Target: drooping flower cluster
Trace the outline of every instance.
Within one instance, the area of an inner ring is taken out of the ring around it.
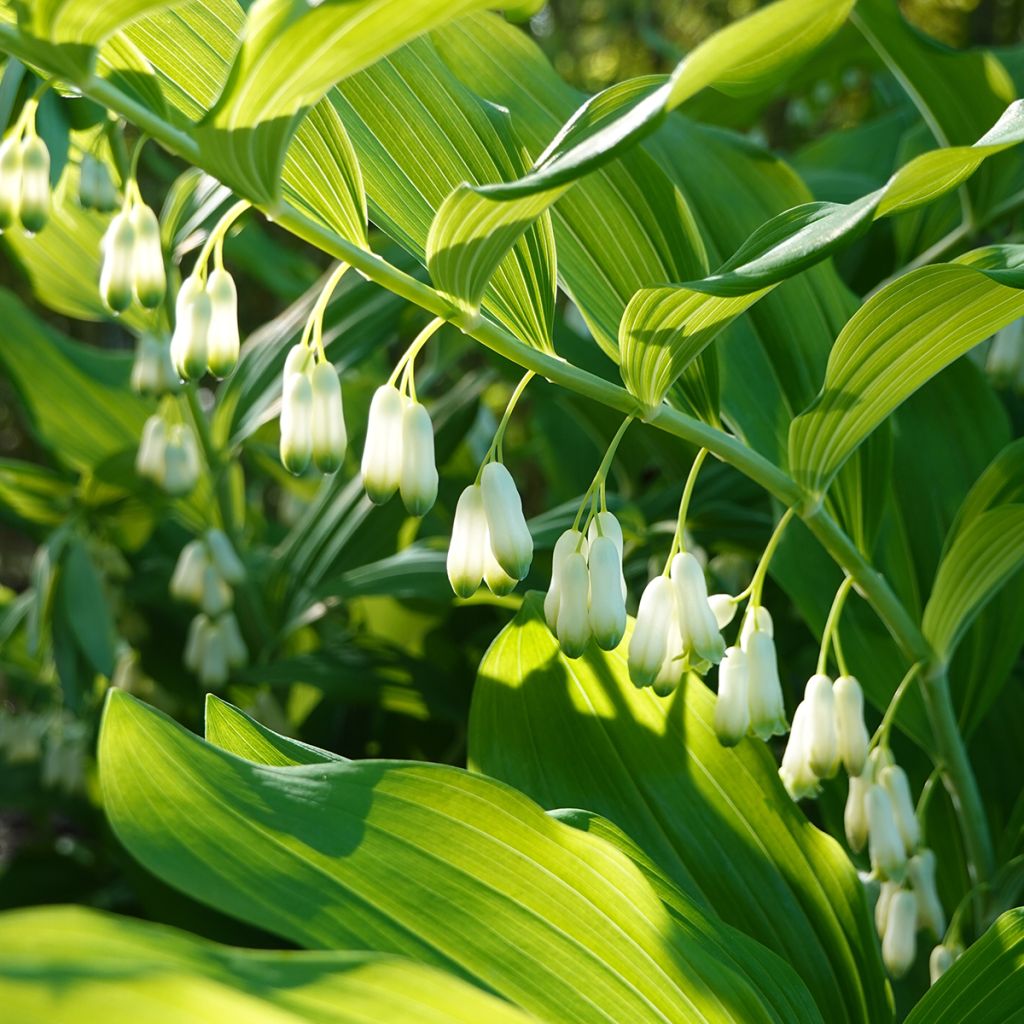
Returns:
[[[593,515],[586,534],[575,528],[565,531],[558,539],[553,552],[551,581],[544,605],[546,621],[558,640],[562,651],[568,658],[579,658],[592,640],[602,649],[610,651],[618,647],[626,631],[627,617],[625,602],[626,586],[623,571],[623,532],[617,519],[610,511],[604,510]]]
[[[493,461],[484,465],[477,481],[464,490],[457,503],[447,561],[448,577],[455,593],[462,598],[470,598],[483,582],[497,595],[508,595],[528,573],[533,559],[533,541],[523,512],[521,499],[511,474],[501,462]]]
[[[19,221],[25,231],[34,234],[42,230],[49,220],[51,196],[50,187],[50,154],[44,141],[36,134],[34,122],[34,104],[24,107],[25,122],[21,118],[0,143],[0,231],[7,231]]]
[[[148,418],[145,424],[135,463],[136,472],[155,483],[172,496],[178,497],[188,494],[194,489],[199,478],[201,467],[195,435],[187,424],[170,422],[161,411]]]
[[[223,378],[229,375],[237,364],[240,348],[237,308],[237,293],[231,274],[220,265],[205,275],[205,264],[201,264],[182,284],[175,301],[175,325],[170,348],[171,359],[180,377],[187,381],[199,379],[208,371],[216,377]]]
[[[347,435],[344,417],[340,380],[333,365],[325,361],[317,361],[312,349],[300,342],[289,353],[284,367],[280,430],[280,457],[285,468],[297,475],[303,473],[311,463],[322,473],[334,473],[342,466],[347,446]]]
[[[78,193],[79,203],[83,208],[107,214],[117,209],[119,202],[118,192],[107,165],[90,153],[85,153],[81,160],[79,170],[79,189]]]
[[[233,587],[240,585],[245,579],[245,569],[226,535],[220,530],[210,529],[203,538],[191,541],[182,549],[170,582],[170,591],[173,597],[198,606],[200,611],[190,624],[183,660],[186,667],[196,673],[205,686],[218,687],[227,680],[230,669],[243,667],[248,662],[248,652],[232,609],[234,601]]]
[[[134,302],[147,309],[155,309],[162,303],[166,293],[166,277],[159,223],[153,210],[143,202],[136,186],[132,183],[120,212],[113,217],[102,239],[101,248],[102,257],[99,288],[101,297],[109,309],[116,313],[124,312]]]
[[[180,390],[181,382],[171,360],[168,342],[150,333],[144,333],[138,338],[131,376],[131,386],[137,392],[144,395],[158,397]]]

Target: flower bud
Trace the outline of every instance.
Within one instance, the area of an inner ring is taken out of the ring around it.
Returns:
[[[218,529],[209,529],[205,536],[206,548],[212,561],[221,577],[229,584],[236,586],[241,584],[245,578],[245,568],[225,533]]]
[[[206,372],[208,353],[208,333],[211,315],[211,302],[199,277],[194,273],[183,282],[176,299],[176,322],[171,341],[171,358],[180,377],[185,381],[197,379]]]
[[[79,203],[84,208],[108,213],[118,206],[117,191],[106,164],[90,154],[85,154],[81,162],[79,176]]]
[[[402,431],[404,407],[403,398],[397,388],[389,383],[377,388],[371,401],[362,461],[362,478],[367,495],[374,504],[385,504],[399,488],[402,469]]]
[[[203,612],[213,619],[231,608],[233,601],[233,594],[231,589],[212,563],[208,563],[203,572],[200,605]]]
[[[809,767],[818,778],[830,778],[836,774],[839,760],[836,730],[836,717],[832,681],[827,675],[816,674],[807,682],[804,700],[808,709],[806,742]]]
[[[191,492],[198,481],[200,469],[196,443],[191,430],[181,425],[177,425],[169,429],[167,442],[164,453],[163,475],[160,481],[165,491],[172,496],[182,496]]]
[[[202,657],[203,647],[205,643],[207,630],[211,622],[205,614],[198,614],[192,620],[189,626],[182,660],[185,667],[193,672],[198,672]]]
[[[12,136],[0,142],[0,231],[9,229],[17,219],[21,200],[22,156],[20,141]]]
[[[676,555],[671,562],[671,579],[675,587],[681,631],[687,653],[694,652],[702,659],[717,664],[724,655],[725,645],[709,603],[703,569],[692,553],[683,552]]]
[[[718,669],[718,695],[715,707],[714,722],[716,734],[721,744],[728,747],[735,746],[746,735],[749,725],[748,683],[746,654],[739,648],[734,646],[727,649]]]
[[[133,292],[138,302],[147,309],[154,309],[160,305],[166,293],[166,276],[159,225],[156,215],[150,207],[144,204],[137,204],[131,209],[130,218],[134,234],[132,261],[133,265]]]
[[[929,959],[929,966],[930,984],[934,985],[939,979],[944,974],[952,967],[956,960],[956,956],[949,946],[939,944],[932,949]]]
[[[742,621],[739,642],[744,651],[750,636],[755,632],[765,632],[770,638],[774,637],[773,621],[768,609],[762,606],[748,605]]]
[[[731,595],[725,594],[715,594],[708,597],[708,602],[716,621],[719,630],[723,629],[733,621],[737,610],[737,603]]]
[[[621,556],[611,536],[601,535],[591,540],[589,549],[590,603],[589,617],[591,629],[598,647],[609,652],[617,647],[625,634],[627,615],[621,588],[622,572]]]
[[[590,632],[588,602],[589,594],[589,574],[585,558],[579,552],[572,552],[565,559],[560,567],[559,584],[559,603],[557,629],[557,636],[563,654],[570,658],[578,658],[583,654],[590,640]]]
[[[155,395],[159,393],[162,380],[160,360],[159,342],[151,335],[145,334],[140,337],[136,346],[130,381],[132,387],[137,393],[145,395]]]
[[[224,631],[218,622],[209,622],[201,646],[198,673],[201,682],[207,687],[216,688],[226,683],[229,673],[228,646]]]
[[[291,474],[300,475],[308,467],[312,453],[312,422],[313,392],[309,377],[302,373],[293,373],[285,377],[280,417],[280,437],[279,452],[282,464]]]
[[[51,195],[50,190],[50,155],[45,143],[38,135],[32,134],[23,139],[21,150],[21,192],[19,214],[21,222],[26,231],[33,233],[41,231],[49,219]]]
[[[552,633],[557,633],[557,621],[559,598],[559,575],[565,559],[569,554],[579,550],[586,559],[589,554],[589,544],[580,530],[568,529],[560,535],[553,549],[551,582],[544,603],[544,611],[547,624]]]
[[[508,575],[500,565],[494,556],[490,546],[490,538],[488,533],[484,556],[485,560],[484,579],[490,591],[497,596],[506,596],[512,593],[518,585],[519,581]]]
[[[673,587],[669,577],[660,575],[653,578],[647,585],[641,597],[628,653],[628,665],[630,677],[636,687],[644,687],[652,685],[659,674],[666,657],[675,611],[675,600]]]
[[[466,488],[460,496],[456,506],[447,559],[448,578],[456,595],[462,598],[470,598],[479,587],[488,565],[486,556],[489,551],[489,539],[481,489],[477,483]]]
[[[914,851],[919,842],[920,832],[908,779],[903,769],[896,765],[890,765],[881,770],[879,780],[888,792],[891,801],[896,823],[908,856]]]
[[[906,869],[906,852],[900,835],[888,790],[879,783],[873,783],[868,790],[865,801],[868,824],[869,852],[872,867],[882,879],[902,882]]]
[[[882,943],[882,954],[885,965],[890,974],[897,979],[903,976],[913,964],[916,953],[917,909],[913,894],[905,890],[900,890],[893,895],[889,908],[885,933]]]
[[[311,383],[313,395],[312,416],[312,457],[317,469],[324,473],[335,473],[343,463],[347,445],[347,434],[343,409],[341,385],[337,372],[330,363],[320,363],[311,372]]]
[[[300,343],[293,346],[287,354],[283,370],[282,381],[286,381],[292,374],[309,374],[313,367],[313,352],[305,345]]]
[[[169,589],[172,596],[179,600],[186,601],[197,605],[202,601],[205,574],[210,562],[207,548],[201,541],[193,540],[184,546],[180,554],[170,581]]]
[[[222,268],[215,268],[208,276],[206,289],[211,305],[211,316],[208,334],[208,359],[210,372],[217,377],[223,379],[233,371],[238,361],[240,349],[236,288],[231,274]]]
[[[155,414],[149,417],[144,425],[135,465],[138,475],[158,483],[162,481],[164,473],[165,452],[167,441],[167,431],[165,422],[161,416]]]
[[[752,631],[744,649],[747,656],[751,731],[763,741],[774,735],[784,735],[787,729],[781,684],[778,673],[776,653],[772,637],[767,631]]]
[[[857,854],[863,849],[868,839],[868,824],[866,804],[866,794],[873,781],[866,775],[849,777],[849,790],[844,812],[844,823],[846,837],[851,850]]]
[[[927,929],[935,938],[941,939],[946,930],[946,919],[944,910],[938,896],[936,881],[936,857],[931,849],[923,849],[908,861],[907,870],[913,893],[917,903],[917,919],[919,928]]]
[[[102,301],[114,312],[122,312],[131,304],[133,296],[132,281],[132,266],[134,242],[134,231],[129,215],[123,211],[113,217],[104,235],[101,246],[102,260],[99,288]]]
[[[836,681],[833,688],[835,703],[835,717],[839,755],[846,770],[851,777],[860,775],[864,769],[868,751],[869,739],[864,719],[862,690],[857,680],[851,676],[840,676]]]
[[[876,931],[879,941],[883,939],[886,932],[889,912],[893,896],[900,890],[900,884],[893,882],[887,881],[881,883],[880,889],[874,910],[874,919]]]
[[[403,503],[411,516],[424,516],[430,509],[436,500],[438,485],[438,475],[435,462],[433,426],[429,414],[423,405],[411,400],[405,403],[401,426],[401,459],[400,492]]]
[[[507,468],[500,462],[490,462],[483,468],[480,480],[492,551],[504,571],[518,580],[525,578],[532,562],[533,552],[533,541],[523,513],[521,500],[513,478]]]
[[[219,626],[224,640],[228,665],[232,668],[243,668],[248,662],[248,652],[240,631],[236,617],[232,612],[226,612],[219,620]]]
[[[793,800],[816,796],[820,790],[819,779],[810,764],[810,747],[812,720],[812,710],[806,699],[800,703],[795,711],[791,730],[784,753],[779,773],[787,791]]]
[[[597,514],[591,521],[588,531],[588,543],[592,545],[597,536],[607,536],[613,541],[618,554],[620,589],[624,602],[627,594],[627,588],[622,567],[622,560],[624,548],[623,536],[621,526],[614,514],[606,510]]]

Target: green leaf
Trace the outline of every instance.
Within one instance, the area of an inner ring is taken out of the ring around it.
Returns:
[[[633,296],[622,318],[619,335],[623,379],[628,389],[648,405],[657,405],[687,366],[723,329],[776,285],[826,258],[865,231],[872,221],[928,203],[960,184],[988,158],[1024,141],[1024,101],[1017,101],[1007,108],[997,123],[972,146],[943,149],[920,155],[893,174],[886,185],[849,204],[811,203],[790,209],[760,226],[716,272],[702,279],[674,286],[642,289]]]
[[[281,735],[264,726],[243,712],[212,694],[207,694],[205,709],[205,738],[211,744],[247,760],[266,765],[285,766],[326,763],[347,760],[339,755]]]
[[[1008,1024],[1019,1019],[1021,1007],[1024,1003],[1024,907],[1004,913],[977,943],[970,947],[924,996],[907,1017],[906,1024]]]
[[[119,690],[109,693],[100,740],[100,775],[106,813],[118,837],[152,872],[201,900],[307,946],[367,948],[396,953],[458,973],[550,1022],[699,1020],[730,1022],[784,1021],[777,1009],[750,1002],[748,980],[704,938],[682,930],[632,862],[612,846],[550,819],[531,801],[503,784],[448,766],[379,761],[276,767],[253,764],[216,749]],[[756,1017],[736,1008],[757,1005]]]
[[[71,540],[61,563],[56,599],[62,606],[76,644],[93,671],[109,677],[114,673],[114,626],[110,607],[103,589],[102,579],[91,559],[83,541],[76,538]]]
[[[842,330],[831,353],[822,390],[815,402],[791,424],[789,449],[790,467],[797,480],[814,493],[823,493],[837,470],[868,434],[921,385],[949,363],[1006,324],[1024,314],[1024,274],[1018,267],[1024,248],[1007,246],[973,251],[948,264],[925,267],[902,276],[868,299]]]
[[[77,1024],[173,1024],[184,1021],[209,1024],[230,1020],[256,1024],[364,1024],[369,1020],[386,1020],[391,1024],[421,1024],[427,1020],[441,1024],[527,1024],[533,1018],[449,974],[395,957],[355,952],[277,952],[230,948],[167,927],[78,907],[44,907],[0,914],[0,997],[6,1024],[38,1024],[42,1021],[73,1021]]]
[[[0,459],[0,506],[24,522],[45,526],[56,526],[65,519],[72,505],[74,488],[73,484],[63,476],[49,469],[31,463],[8,459]]]
[[[836,842],[813,827],[785,793],[767,746],[749,738],[733,749],[721,747],[712,727],[714,697],[694,675],[669,701],[631,685],[625,665],[626,638],[618,650],[607,655],[592,647],[579,661],[566,660],[543,620],[539,595],[529,595],[516,619],[498,636],[480,667],[470,718],[470,767],[514,785],[547,807],[588,807],[624,829],[685,894],[785,959],[803,979],[827,1021],[881,1021],[891,1017],[885,983],[863,893],[852,865]]]
[[[132,21],[182,0],[120,0],[115,4],[97,4],[90,0],[32,0],[24,5],[29,19],[24,26],[26,30],[51,41],[96,45],[128,23]]]

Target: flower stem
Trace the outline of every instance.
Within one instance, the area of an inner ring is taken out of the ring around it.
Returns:
[[[845,601],[853,584],[852,578],[847,575],[837,590],[824,627],[817,666],[818,674],[826,674],[830,645],[834,638],[837,655],[840,665],[840,674],[846,674],[845,661],[840,654],[838,631],[839,621]]]
[[[760,605],[763,586],[771,561],[780,542],[787,526],[795,514],[795,508],[789,507],[778,522],[768,542],[756,569],[749,588],[751,604],[756,607]]]
[[[685,550],[685,525],[694,488],[702,465],[708,453],[707,448],[701,448],[695,457],[683,489],[677,519],[676,527],[665,568],[664,574],[668,574],[671,563],[675,555],[681,551]]]

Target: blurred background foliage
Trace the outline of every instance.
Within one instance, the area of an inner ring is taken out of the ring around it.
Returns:
[[[238,283],[245,356],[235,381],[221,385],[214,431],[247,430],[231,499],[244,509],[244,554],[251,578],[236,600],[253,663],[234,677],[222,695],[275,729],[353,757],[403,757],[463,764],[470,693],[481,656],[521,598],[452,601],[442,567],[455,499],[477,468],[516,380],[511,370],[443,328],[417,372],[418,389],[431,397],[442,483],[438,504],[423,521],[408,520],[396,503],[371,511],[357,480],[358,453],[370,395],[426,319],[421,312],[349,273],[328,311],[326,342],[342,373],[352,448],[345,469],[327,483],[288,477],[277,461],[272,389],[286,346],[300,330],[330,264],[326,258],[260,217],[245,216],[227,241],[225,258]],[[72,238],[46,267],[23,241],[2,239],[0,318],[28,360],[0,360],[0,544],[0,907],[67,901],[149,916],[225,941],[260,944],[261,937],[171,892],[131,862],[109,835],[96,799],[92,746],[106,677],[197,728],[203,690],[180,662],[191,611],[168,598],[167,585],[179,550],[206,522],[210,494],[176,504],[133,477],[134,448],[122,440],[101,457],[69,458],[61,446],[90,427],[81,413],[63,406],[47,375],[102,382],[140,422],[154,406],[127,391],[135,336],[103,316],[93,289],[97,252],[76,249]],[[683,108],[690,118],[734,131],[790,162],[817,198],[846,202],[879,185],[910,156],[933,144],[902,90],[854,28],[848,25],[774,94],[736,100],[706,91]],[[632,76],[665,72],[707,34],[758,6],[755,0],[554,0],[526,26],[564,78],[587,93]],[[514,417],[504,449],[533,521],[539,552],[526,587],[545,588],[552,540],[567,525],[617,424],[617,417],[535,380]],[[655,430],[628,432],[609,487],[626,531],[627,578],[634,596],[668,549],[680,487],[695,453]],[[728,467],[708,460],[692,505],[692,537],[706,552],[716,590],[742,590],[766,539],[774,515],[763,493]],[[1019,85],[1024,66],[1024,0],[906,0],[904,13],[920,31],[950,47],[994,46]],[[838,270],[851,290],[863,295],[946,233],[960,210],[954,196],[920,213],[880,226],[837,258]],[[997,401],[972,363],[962,363],[946,376],[997,424],[977,445],[977,464],[1024,420],[1017,380],[1000,379]],[[229,198],[208,179],[192,176],[171,239],[176,259],[189,262]],[[775,612],[790,701],[812,669],[817,643],[787,597],[775,588],[765,599]],[[47,93],[38,115],[60,175],[71,138],[100,124],[104,113],[88,103]],[[615,377],[572,306],[560,299],[556,349],[581,366]],[[142,154],[140,185],[156,209],[189,170],[151,143]],[[1005,787],[992,814],[1013,842],[1024,812],[1012,783],[993,774],[992,788]],[[6,73],[0,84],[0,126],[9,123],[35,82]],[[1015,721],[994,714],[994,727],[974,740],[995,750],[1020,749]],[[817,812],[841,835],[842,792],[828,790]],[[910,744],[900,755],[922,785],[931,768]],[[372,246],[411,271],[411,260],[377,233]],[[949,905],[955,905],[967,879],[943,878]],[[937,389],[916,400],[926,415],[945,400]],[[91,413],[102,422],[109,412],[99,391]],[[948,823],[949,805],[939,796],[934,813]],[[1015,216],[1003,238],[1019,234]]]

